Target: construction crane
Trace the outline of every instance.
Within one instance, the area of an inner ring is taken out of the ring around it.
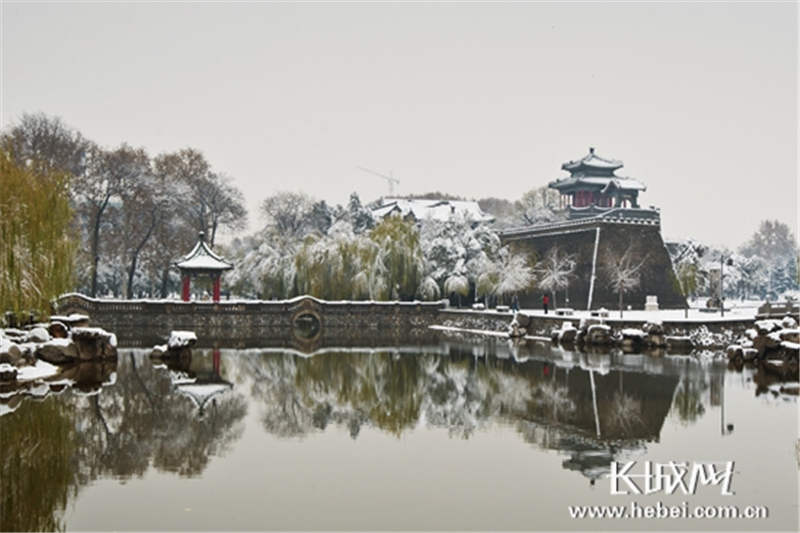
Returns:
[[[388,183],[389,187],[389,197],[394,196],[394,186],[400,184],[399,180],[393,177],[392,172],[387,175],[361,166],[357,166],[358,169],[363,171],[385,179]]]

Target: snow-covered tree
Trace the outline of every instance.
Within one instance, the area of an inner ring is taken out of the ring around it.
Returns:
[[[685,315],[688,318],[688,299],[696,292],[697,288],[698,273],[697,266],[692,263],[686,262],[680,264],[676,269],[676,275],[675,279],[678,284],[681,293],[686,300]]]
[[[234,294],[246,297],[269,299],[282,299],[291,296],[295,281],[296,274],[293,248],[281,248],[282,241],[271,241],[263,231],[254,235],[234,240],[227,248],[227,254],[237,267],[226,275],[226,283]]]
[[[574,255],[564,253],[558,246],[553,246],[540,262],[536,264],[535,273],[540,287],[551,292],[553,308],[557,307],[557,291],[567,288],[576,266],[576,260]]]
[[[798,247],[797,242],[788,225],[776,220],[765,220],[760,223],[759,228],[754,234],[740,249],[740,253],[747,258],[757,257],[763,260],[767,270],[767,281],[763,296],[770,298],[777,298],[785,292],[798,290],[797,268],[798,256]]]
[[[524,194],[520,200],[516,202],[514,212],[515,216],[519,223],[530,225],[539,224],[558,221],[564,218],[563,214],[559,213],[559,192],[546,186],[530,190]]]
[[[456,276],[467,278],[468,295],[470,285],[478,286],[478,279],[487,269],[491,268],[500,248],[500,240],[496,233],[484,224],[475,225],[457,213],[446,220],[424,219],[420,224],[420,240],[425,263],[425,275],[435,281],[444,295],[449,296],[453,291],[448,291],[444,285],[449,278]],[[492,292],[477,292],[476,294],[486,295]]]
[[[524,255],[512,252],[508,247],[504,247],[499,254],[500,259],[489,268],[494,268],[494,273],[489,275],[497,280],[492,291],[494,295],[500,297],[502,301],[505,296],[524,291],[532,286],[535,279],[534,271],[529,265],[528,260]]]
[[[375,225],[375,221],[371,212],[367,207],[363,206],[357,193],[353,192],[350,196],[348,203],[346,214],[353,228],[353,231],[358,234],[372,229]]]
[[[321,234],[326,234],[333,222],[333,215],[331,210],[327,203],[323,200],[313,203],[309,217],[309,224],[311,229]]]
[[[462,297],[466,297],[469,293],[469,281],[466,276],[454,273],[445,280],[444,287],[444,291],[446,295],[456,295],[458,300],[458,304],[460,308]]]
[[[426,276],[423,280],[418,289],[417,294],[420,299],[428,301],[437,300],[441,295],[438,283],[430,276]]]
[[[629,246],[622,255],[606,254],[603,259],[603,266],[608,284],[613,289],[618,293],[620,317],[623,317],[623,294],[639,286],[641,270],[646,258],[638,258],[632,246]]]

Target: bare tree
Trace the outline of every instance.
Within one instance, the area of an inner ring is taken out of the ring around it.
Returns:
[[[267,223],[266,229],[275,235],[287,239],[302,238],[308,225],[308,220],[313,204],[311,199],[307,194],[282,191],[266,198],[261,204],[261,212]]]
[[[59,117],[51,117],[43,113],[24,114],[18,123],[0,137],[0,144],[4,150],[9,152],[17,165],[22,168],[29,168],[37,172],[48,174],[54,172],[65,172],[77,177],[84,172],[86,156],[91,144],[77,131],[64,124]]]
[[[557,221],[563,217],[556,212],[559,210],[559,193],[556,191],[547,187],[541,187],[536,189],[532,189],[523,194],[522,198],[514,203],[514,209],[515,217],[519,223],[528,224],[539,224]]]
[[[218,229],[223,227],[232,230],[243,230],[247,224],[247,211],[244,204],[244,198],[242,192],[230,183],[230,178],[221,174],[211,172],[206,178],[210,186],[206,195],[203,200],[207,208],[207,219],[204,223],[207,229],[205,234],[210,235],[210,246],[213,247]]]
[[[176,187],[184,187],[183,195],[185,199],[178,207],[181,214],[197,232],[202,231],[207,235],[210,246],[214,246],[217,233],[220,228],[226,228],[234,230],[243,229],[246,224],[247,213],[242,192],[232,185],[230,179],[222,174],[212,171],[203,154],[196,149],[186,148],[174,153],[161,154],[154,161],[154,172],[161,178],[177,182]]]
[[[126,184],[130,184],[149,170],[149,158],[143,149],[134,149],[124,143],[114,151],[105,151],[92,144],[88,152],[86,172],[74,181],[73,191],[77,199],[78,209],[85,221],[90,240],[91,282],[91,295],[96,297],[98,282],[98,265],[100,257],[101,224],[111,201],[115,197],[121,198]]]
[[[641,269],[644,264],[647,257],[646,255],[637,261],[635,257],[637,254],[630,245],[621,256],[619,256],[608,253],[604,256],[603,262],[603,266],[609,286],[617,292],[619,296],[619,305],[620,317],[623,317],[623,294],[640,285],[640,279]]]
[[[540,287],[551,292],[553,303],[553,308],[557,307],[556,299],[557,291],[566,288],[573,273],[576,267],[576,260],[574,255],[563,253],[558,246],[554,246],[548,251],[543,260],[539,262],[534,270],[536,276]]]
[[[125,230],[123,238],[123,253],[127,263],[127,280],[126,297],[130,299],[134,296],[134,283],[140,257],[145,248],[161,223],[168,215],[176,209],[175,195],[170,192],[170,183],[147,172],[140,175],[126,187],[123,196],[123,205],[121,221]]]

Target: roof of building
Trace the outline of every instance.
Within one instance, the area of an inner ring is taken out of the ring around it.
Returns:
[[[603,158],[594,153],[594,147],[589,147],[589,154],[580,159],[566,162],[562,164],[562,169],[573,173],[585,171],[590,174],[592,170],[600,170],[606,172],[613,171],[622,167],[623,165],[622,161]]]
[[[393,198],[385,198],[381,206],[372,210],[373,216],[382,218],[394,212],[404,217],[410,215],[417,220],[430,219],[444,221],[456,215],[475,222],[490,222],[494,220],[492,216],[482,211],[477,202],[473,201],[467,201]]]
[[[561,189],[567,189],[582,185],[599,186],[603,187],[602,192],[607,193],[610,189],[615,188],[622,190],[645,191],[647,186],[635,179],[631,178],[615,176],[595,176],[574,175],[548,183],[550,188]]]
[[[217,271],[234,269],[232,264],[213,252],[205,242],[204,237],[204,233],[200,232],[198,241],[194,248],[175,265],[180,269],[185,270],[219,270]]]

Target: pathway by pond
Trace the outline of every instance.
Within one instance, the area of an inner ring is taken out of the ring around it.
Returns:
[[[191,356],[167,364],[150,359],[149,350],[121,348],[116,365],[84,365],[67,380],[0,397],[0,448],[3,454],[0,529],[135,530],[395,529],[723,529],[754,528],[753,520],[664,521],[571,519],[569,505],[666,504],[768,506],[769,518],[757,521],[756,529],[797,529],[797,398],[756,370],[731,371],[723,364],[702,362],[691,358],[574,352],[542,343],[520,353],[504,341],[485,339],[472,345],[453,342],[371,348],[325,348],[312,354],[286,348],[234,350],[194,349]],[[608,474],[612,461],[735,461],[734,496],[721,496],[719,486],[700,487],[694,495],[660,493],[632,498],[611,495]]]

